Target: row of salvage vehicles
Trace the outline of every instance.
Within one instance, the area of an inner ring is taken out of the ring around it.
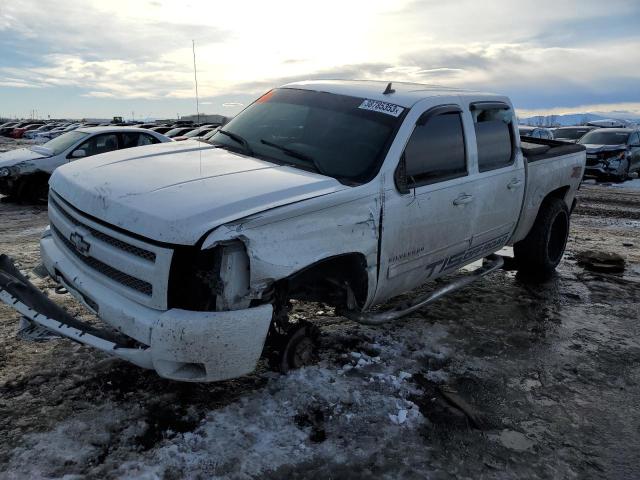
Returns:
[[[351,81],[320,81],[289,84],[263,95],[212,136],[209,144],[186,141],[154,144],[97,155],[59,167],[51,176],[48,203],[50,225],[40,238],[43,270],[102,320],[106,328],[94,328],[71,316],[34,287],[7,256],[0,257],[0,298],[19,312],[27,329],[49,331],[91,346],[171,379],[204,382],[238,377],[252,371],[261,355],[267,351],[281,370],[303,365],[314,359],[313,328],[288,320],[289,300],[318,301],[334,306],[338,315],[372,326],[394,321],[502,267],[504,259],[496,253],[506,245],[513,245],[515,268],[541,279],[550,276],[563,256],[576,194],[585,170],[585,147],[541,138],[521,143],[511,101],[505,96],[436,89],[416,84]],[[481,265],[430,293],[386,310],[373,307],[481,259]]]
[[[640,172],[640,129],[635,127],[609,126],[605,124],[605,126],[592,126],[594,125],[561,127],[553,129],[540,127],[520,126],[519,131],[522,140],[526,141],[530,138],[556,139],[564,142],[581,144],[585,146],[587,153],[585,176],[592,177],[601,180],[613,180],[619,182],[624,181]]]

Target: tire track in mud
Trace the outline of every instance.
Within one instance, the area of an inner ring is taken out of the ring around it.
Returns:
[[[624,218],[636,220],[640,219],[640,191],[636,191],[613,187],[608,188],[600,186],[583,185],[577,196],[578,202],[575,210],[575,214],[599,217],[612,218]]]

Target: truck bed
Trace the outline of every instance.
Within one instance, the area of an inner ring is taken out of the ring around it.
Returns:
[[[521,136],[521,150],[527,162],[527,185],[523,207],[517,228],[510,242],[512,244],[523,239],[530,230],[534,222],[543,199],[550,192],[561,191],[568,208],[572,208],[575,193],[581,181],[586,158],[586,148],[581,145],[567,143],[555,140],[543,139]]]
[[[557,157],[569,154],[581,152],[586,150],[583,145],[568,143],[556,140],[543,139],[525,136],[521,136],[521,149],[528,163],[530,163],[553,157]]]

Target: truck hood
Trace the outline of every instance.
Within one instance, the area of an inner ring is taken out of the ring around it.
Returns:
[[[0,154],[0,167],[7,167],[12,166],[20,162],[32,160],[42,158],[49,156],[43,151],[38,152],[27,148],[23,148],[1,153]]]
[[[51,178],[50,187],[66,201],[81,211],[103,221],[147,238],[172,244],[193,245],[206,233],[218,226],[269,209],[349,188],[332,178],[286,166],[282,166],[231,152],[194,141],[167,143],[112,152],[71,163],[57,169]]]
[[[617,145],[609,145],[587,144],[583,144],[586,148],[588,154],[592,154],[604,152],[609,152],[622,151],[626,150],[627,146],[623,144]]]

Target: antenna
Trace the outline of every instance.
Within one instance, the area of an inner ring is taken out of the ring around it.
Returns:
[[[192,41],[193,58],[194,68],[195,92],[196,94],[196,103],[197,121],[198,125],[200,123],[199,102],[198,92],[197,71],[196,65],[195,46],[195,42],[193,39]]]
[[[395,93],[395,89],[392,88],[392,82],[389,82],[384,92],[382,93],[385,95]]]

